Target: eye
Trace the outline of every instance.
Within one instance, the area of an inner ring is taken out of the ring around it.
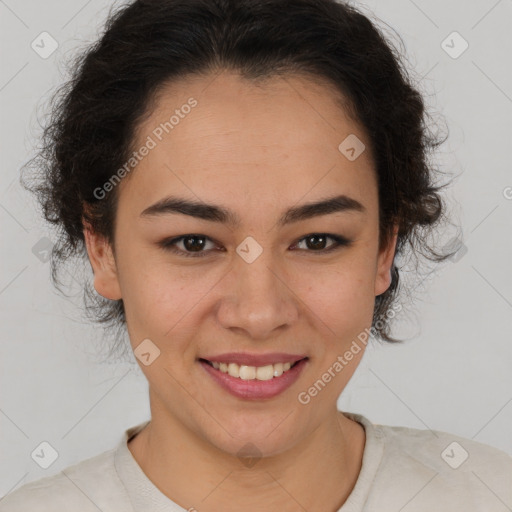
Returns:
[[[158,243],[159,246],[166,250],[185,257],[201,257],[208,256],[214,250],[225,250],[220,248],[215,249],[216,246],[213,240],[204,235],[198,234],[188,234],[182,236],[170,239],[165,239]],[[337,235],[322,233],[313,233],[307,235],[299,240],[292,248],[305,242],[306,249],[299,249],[308,252],[318,252],[324,254],[329,253],[339,248],[351,245],[352,241]],[[328,239],[335,241],[328,248],[324,248]],[[208,250],[202,250],[207,247],[208,243],[212,244],[214,247]],[[182,248],[177,247],[180,243]]]
[[[202,257],[207,255],[210,253],[202,250],[207,245],[207,241],[213,243],[210,238],[199,234],[189,234],[168,240],[164,240],[159,243],[161,247],[174,253],[188,257]],[[177,244],[182,244],[183,249],[177,248]]]
[[[322,233],[313,233],[301,238],[297,244],[298,245],[304,242],[307,248],[313,248],[313,250],[308,252],[316,252],[329,253],[341,247],[350,245],[351,241],[343,237],[337,235]],[[335,241],[330,247],[326,249],[325,246],[328,239]]]

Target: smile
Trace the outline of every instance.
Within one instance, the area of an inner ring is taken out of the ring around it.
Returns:
[[[282,393],[296,381],[309,361],[308,356],[290,361],[270,363],[264,360],[264,364],[256,366],[236,363],[227,358],[222,361],[212,361],[202,358],[198,359],[198,362],[214,382],[221,388],[237,398],[257,400],[272,398]]]
[[[235,378],[238,378],[244,380],[257,380],[264,381],[279,377],[284,373],[290,370],[298,361],[294,362],[276,363],[263,366],[255,366],[239,365],[233,362],[229,363],[221,362],[213,362],[207,361],[212,367]]]

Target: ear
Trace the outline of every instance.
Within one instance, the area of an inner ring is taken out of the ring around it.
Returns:
[[[382,294],[388,289],[391,284],[391,268],[393,263],[398,235],[398,226],[395,225],[392,236],[389,240],[386,246],[379,251],[377,263],[375,283],[375,296]]]
[[[121,290],[119,284],[116,265],[113,253],[110,244],[106,241],[104,237],[94,232],[90,224],[83,222],[84,229],[83,232],[90,263],[94,274],[94,289],[102,296],[111,300],[117,300],[122,298]]]

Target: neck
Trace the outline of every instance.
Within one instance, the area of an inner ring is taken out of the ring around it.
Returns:
[[[287,511],[307,510],[313,512],[337,511],[347,499],[357,480],[360,471],[365,442],[364,428],[335,409],[317,429],[290,450],[276,455],[242,463],[239,458],[221,451],[197,436],[178,421],[152,409],[152,419],[148,426],[130,441],[128,446],[135,459],[144,472],[160,491],[183,508],[205,512],[243,508],[247,512],[265,510]]]

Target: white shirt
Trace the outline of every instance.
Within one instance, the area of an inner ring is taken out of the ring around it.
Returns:
[[[344,412],[345,415],[359,422],[365,428],[366,439],[361,470],[354,488],[338,512],[512,512],[512,457],[493,447],[444,432],[374,424],[360,414]],[[182,512],[186,511],[161,492],[148,478],[131,454],[127,442],[146,425],[148,421],[125,430],[120,442],[115,448],[66,468],[57,474],[27,483],[0,500],[0,512]],[[196,509],[200,511],[200,498]]]

